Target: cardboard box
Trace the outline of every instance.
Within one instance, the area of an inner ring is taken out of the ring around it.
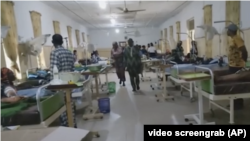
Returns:
[[[92,135],[90,131],[82,129],[78,129],[66,127],[58,127],[57,128],[53,128],[33,129],[21,130],[7,131],[3,131],[2,134],[2,141],[91,141],[92,139]]]

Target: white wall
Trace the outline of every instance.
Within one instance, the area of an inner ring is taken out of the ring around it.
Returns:
[[[112,43],[115,41],[119,42],[122,41],[126,41],[124,37],[127,36],[128,38],[132,38],[134,40],[135,44],[146,45],[151,42],[153,42],[153,43],[160,39],[160,32],[159,28],[138,28],[139,33],[140,31],[141,36],[137,37],[128,35],[129,34],[124,34],[125,30],[123,29],[119,29],[120,31],[121,32],[117,33],[116,34],[115,29],[104,29],[107,31],[99,30],[94,30],[96,29],[89,30],[90,38],[91,43],[95,44],[96,48],[105,48],[112,47]],[[134,31],[137,29],[129,29],[131,28],[127,29],[128,33],[130,31]]]
[[[178,14],[164,22],[160,27],[160,30],[164,30],[162,29],[167,28],[169,29],[169,26],[173,25],[174,27],[174,37],[176,40],[176,29],[175,25],[176,21],[180,21],[181,23],[181,32],[186,32],[187,30],[187,20],[194,18],[195,23],[195,36],[196,38],[205,36],[204,35],[204,31],[198,28],[196,28],[196,26],[204,24],[203,23],[203,7],[208,4],[212,4],[213,20],[214,21],[218,21],[225,20],[225,1],[195,1],[191,3],[186,7]],[[241,1],[241,21],[242,27],[243,29],[250,28],[250,20],[249,16],[250,10],[250,1]],[[220,23],[214,24],[213,22],[213,26],[220,32],[225,28],[225,23]],[[186,40],[187,36],[184,34],[182,35],[181,36],[181,40]],[[168,33],[169,35],[169,31],[168,29]]]
[[[36,1],[15,1],[14,7],[16,20],[17,24],[18,35],[22,37],[25,40],[32,38],[34,34],[33,33],[32,23],[31,21],[30,12],[28,11],[35,11],[39,12],[42,16],[41,17],[42,30],[42,34],[49,34],[53,35],[54,33],[53,21],[58,21],[60,22],[60,26],[61,34],[63,37],[68,37],[67,26],[71,26],[72,28],[72,36],[73,46],[75,47],[77,46],[76,39],[75,31],[76,29],[80,30],[80,37],[80,41],[82,41],[82,35],[81,33],[84,32],[86,37],[87,33],[88,35],[88,30],[84,26],[79,23],[76,22],[69,17],[68,17],[57,11],[48,6],[42,2]],[[51,40],[51,36],[50,38],[46,44],[48,45],[52,45]],[[84,38],[87,39],[87,37]]]

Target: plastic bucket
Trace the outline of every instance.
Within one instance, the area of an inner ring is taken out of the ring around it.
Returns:
[[[116,92],[116,83],[114,82],[108,82],[108,88],[109,94],[117,93]]]
[[[105,114],[110,113],[110,99],[108,98],[102,98],[98,99],[98,106],[101,113]]]

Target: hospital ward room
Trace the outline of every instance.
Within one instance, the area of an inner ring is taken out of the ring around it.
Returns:
[[[250,22],[249,13],[250,1],[130,1],[126,0],[108,1],[1,1],[1,141],[141,141],[146,140],[146,125],[151,125],[152,129],[158,125],[166,125],[171,130],[178,125],[182,125],[180,129],[190,125],[211,125],[215,127],[221,125],[250,125]]]

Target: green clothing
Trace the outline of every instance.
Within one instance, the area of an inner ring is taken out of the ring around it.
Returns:
[[[16,103],[9,103],[1,102],[1,115],[2,119],[4,117],[9,117],[14,115],[21,111],[26,109],[31,106],[36,105],[36,99],[31,98],[27,98],[27,99],[22,100]],[[47,98],[42,98],[41,101],[45,100]]]
[[[139,74],[141,73],[142,65],[140,54],[140,50],[138,48],[132,47],[126,47],[124,51],[124,58],[125,66],[127,67],[127,71],[131,74]]]

